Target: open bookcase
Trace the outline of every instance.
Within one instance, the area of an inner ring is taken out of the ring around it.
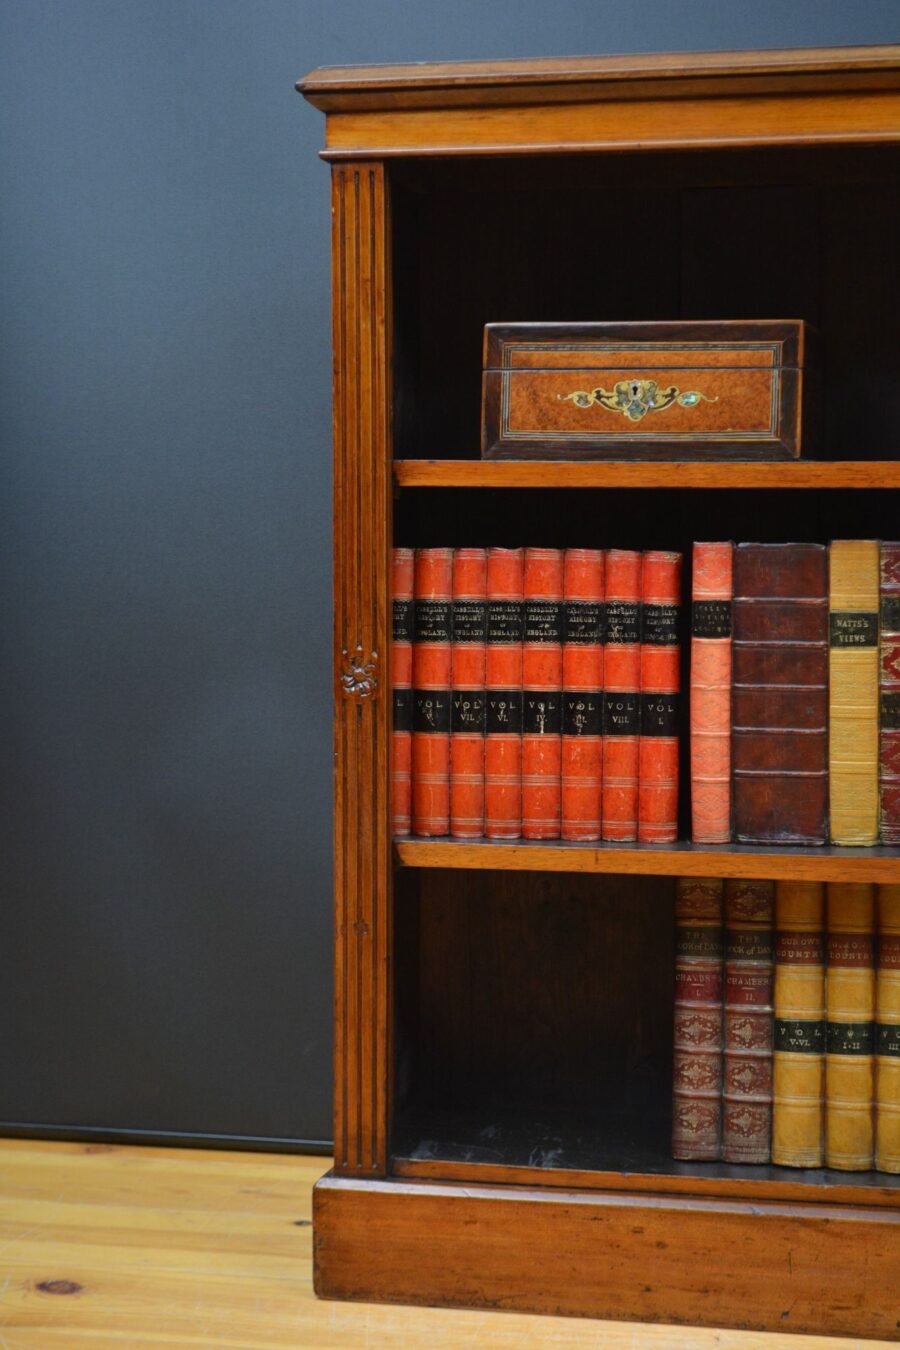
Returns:
[[[499,843],[389,838],[390,547],[536,544],[681,549],[700,538],[771,541],[897,536],[900,504],[900,327],[896,322],[900,188],[900,48],[838,50],[320,69],[298,87],[327,117],[325,158],[332,162],[335,421],[335,1019],[335,1167],[315,1192],[316,1289],[325,1296],[888,1337],[900,1337],[900,1177],[670,1160],[674,880],[677,875],[900,881],[898,849],[788,848]],[[805,317],[823,334],[822,454],[815,462],[645,463],[480,462],[481,335],[486,321]],[[687,764],[682,764],[682,840],[690,838]]]

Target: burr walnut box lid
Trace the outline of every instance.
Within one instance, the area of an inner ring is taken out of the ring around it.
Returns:
[[[815,396],[816,333],[802,320],[749,320],[741,321],[548,324],[487,324],[484,337],[482,457],[493,459],[788,459],[811,454],[810,415]]]

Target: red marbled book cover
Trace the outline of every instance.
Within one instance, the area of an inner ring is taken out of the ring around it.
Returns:
[[[392,552],[392,633],[391,664],[393,713],[391,747],[391,817],[392,833],[397,836],[410,835],[411,826],[412,643],[413,637],[413,591],[414,553],[413,549],[397,547]]]
[[[487,561],[487,589],[488,601],[486,667],[485,807],[485,834],[488,838],[509,839],[521,837],[522,824],[522,680],[523,584],[524,551],[519,549],[490,548]]]
[[[636,551],[612,549],[606,553],[606,644],[604,656],[602,820],[601,833],[603,841],[632,842],[637,840],[640,708],[640,632],[641,554]]]
[[[900,542],[884,542],[881,546],[880,593],[880,829],[881,843],[892,844],[900,843]]]
[[[564,561],[564,595],[565,617],[563,656],[563,711],[561,789],[561,838],[574,841],[594,841],[601,839],[602,707],[605,614],[604,554],[599,550],[571,548],[566,551]]]
[[[642,561],[640,678],[641,682],[638,808],[638,843],[669,843],[677,840],[678,793],[680,661],[679,622],[681,599],[682,554],[650,550],[643,553]]]
[[[430,548],[416,550],[414,585],[413,714],[412,755],[412,833],[424,836],[446,835],[449,830],[449,813],[451,636],[452,548]]]
[[[561,787],[563,589],[563,553],[560,549],[526,548],[524,562],[524,608],[522,714],[522,835],[528,839],[558,839],[560,835]]]
[[[453,570],[451,682],[450,802],[450,835],[456,838],[479,838],[484,834],[484,773],[485,675],[487,607],[486,594],[487,554],[485,549],[465,547],[454,551]]]

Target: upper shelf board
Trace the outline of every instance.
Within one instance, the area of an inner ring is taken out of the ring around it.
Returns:
[[[326,67],[314,71],[296,84],[301,94],[328,114],[325,157],[332,158],[678,148],[705,146],[895,141],[900,139],[900,45],[566,58],[541,60]]]
[[[447,487],[462,488],[743,489],[900,489],[900,461],[794,461],[739,463],[606,461],[602,462],[546,461],[503,461],[402,459],[394,461],[394,480],[400,488]]]

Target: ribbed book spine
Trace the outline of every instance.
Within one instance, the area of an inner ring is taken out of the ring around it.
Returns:
[[[828,883],[827,894],[828,969],[826,985],[827,1011],[826,1081],[826,1166],[842,1170],[869,1170],[874,1164],[874,1021],[875,983],[874,934],[874,886],[856,883]]]
[[[724,1069],[723,1074],[723,1160],[732,1163],[768,1163],[771,1145],[773,1014],[773,954],[774,882],[729,880],[725,884]]]
[[[392,637],[391,662],[393,718],[391,744],[391,826],[394,836],[408,836],[411,830],[412,685],[413,601],[414,550],[406,548],[394,548],[392,558]]]
[[[677,840],[679,742],[680,647],[679,638],[682,556],[679,552],[645,551],[642,558],[640,679],[641,683],[639,756],[638,843],[668,843]]]
[[[481,837],[484,832],[484,776],[485,678],[487,616],[487,554],[485,549],[461,548],[454,552],[453,569],[451,684],[450,807],[450,835],[456,838],[468,839]]]
[[[412,833],[424,836],[446,835],[449,830],[450,783],[451,626],[452,550],[444,548],[417,549],[414,576],[413,719],[412,750]]]
[[[607,621],[603,708],[603,768],[601,837],[604,841],[627,842],[637,840],[640,709],[640,626],[641,556],[640,552],[612,549],[606,553],[606,615]]]
[[[732,653],[733,546],[732,542],[698,542],[693,545],[691,662],[690,671],[690,737],[692,840],[696,843],[725,843],[731,840],[731,689]]]
[[[879,668],[880,676],[880,831],[882,844],[900,844],[900,542],[886,542],[881,544],[880,582],[880,605],[881,623]]]
[[[561,807],[562,649],[563,633],[563,552],[556,549],[527,548],[524,560],[524,606],[522,720],[522,836],[529,839],[558,839],[560,835]]]
[[[563,719],[561,782],[561,838],[572,841],[600,840],[601,826],[602,741],[602,705],[605,622],[605,572],[603,551],[573,548],[566,551],[564,561]]]
[[[723,962],[723,884],[722,880],[677,878],[675,896],[675,973],[672,1152],[675,1159],[712,1161],[721,1158],[723,1027],[722,992]]]
[[[879,751],[879,728],[878,723],[879,675],[878,616],[879,598],[879,546],[876,540],[836,540],[830,546],[829,573],[829,811],[832,842],[842,845],[872,845],[878,841],[879,819],[878,765]]]
[[[805,1168],[821,1166],[824,1160],[824,1098],[826,1027],[825,920],[825,894],[822,882],[784,881],[776,884],[772,1152],[772,1162],[783,1166]]]
[[[876,1128],[875,1165],[878,1170],[900,1174],[900,884],[885,884],[878,887],[877,899],[879,944],[876,989]]]
[[[522,711],[523,575],[524,554],[522,549],[490,548],[488,552],[487,567],[488,613],[486,663],[485,809],[485,836],[495,839],[512,839],[522,836]]]
[[[735,837],[739,842],[824,844],[827,836],[828,748],[827,744],[828,644],[827,551],[823,546],[811,544],[739,544],[734,553],[733,721],[732,750]]]

